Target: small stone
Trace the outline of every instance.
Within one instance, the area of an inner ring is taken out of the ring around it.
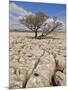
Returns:
[[[65,74],[59,71],[58,70],[55,74],[54,79],[56,85],[58,86],[62,86],[66,85],[65,78]]]
[[[65,58],[63,56],[59,55],[58,54],[56,58],[57,64],[57,69],[61,71],[63,71],[66,65],[65,60]]]

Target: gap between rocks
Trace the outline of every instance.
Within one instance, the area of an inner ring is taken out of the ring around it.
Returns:
[[[44,57],[45,51],[42,47],[43,52],[36,62],[33,69],[31,73],[28,77],[27,76],[23,85],[23,88],[26,88],[27,83],[29,80],[34,71],[37,67],[40,61],[40,59],[43,55]]]

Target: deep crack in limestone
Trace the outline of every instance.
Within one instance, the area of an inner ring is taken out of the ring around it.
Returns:
[[[28,82],[28,81],[33,73],[34,71],[37,67],[40,61],[40,57],[42,57],[44,55],[45,51],[46,50],[42,49],[43,51],[43,52],[37,61],[36,62],[32,71],[30,75],[28,76],[30,77],[26,77],[26,79],[24,83],[23,88],[25,88]]]

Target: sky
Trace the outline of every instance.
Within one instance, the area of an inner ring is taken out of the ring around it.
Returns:
[[[39,3],[35,2],[37,3],[33,2],[29,2],[17,1],[10,1],[10,4],[13,3],[15,4],[22,9],[24,9],[29,12],[33,13],[40,12],[38,11],[42,12],[51,17],[55,16],[65,22],[66,14],[66,5],[64,4],[54,4],[50,3],[52,4],[46,3]],[[13,13],[16,17],[19,16],[21,15],[18,13]]]
[[[50,3],[52,4],[48,3],[45,3],[31,2],[15,1],[10,1],[9,4],[9,18],[10,24],[9,22],[10,27],[9,25],[10,29],[14,30],[12,29],[19,29],[28,30],[28,28],[23,24],[21,24],[20,19],[25,18],[25,16],[33,15],[38,12],[42,12],[49,16],[50,17],[56,16],[58,20],[63,21],[65,23],[66,23],[65,19],[66,21],[66,14],[65,16],[66,12],[66,5],[62,4],[54,4]]]

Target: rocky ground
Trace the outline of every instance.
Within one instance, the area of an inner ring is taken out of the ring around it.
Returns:
[[[65,33],[61,32],[55,32],[48,36],[48,38],[44,39],[35,39],[33,38],[34,34],[35,33],[25,32],[10,32],[10,45],[9,50],[10,54],[9,67],[9,87],[12,88],[30,88],[39,87],[56,86],[62,86],[66,84],[66,79],[65,81],[66,73],[66,52],[65,37]],[[38,35],[40,34],[39,32]]]

